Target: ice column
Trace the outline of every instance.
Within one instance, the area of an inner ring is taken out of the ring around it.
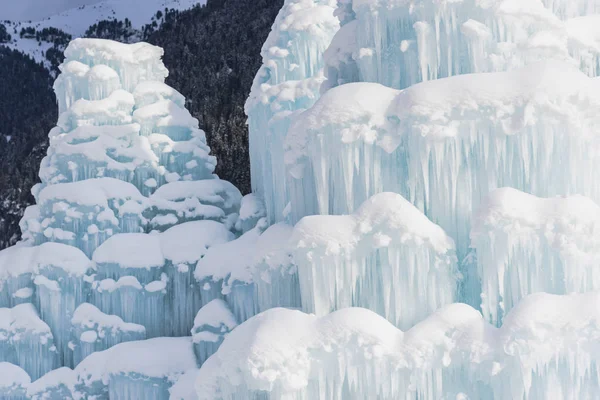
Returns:
[[[261,51],[263,63],[254,80],[249,98],[245,107],[248,118],[253,192],[264,199],[270,223],[285,219],[285,209],[289,199],[287,193],[282,148],[291,117],[295,114],[311,106],[318,97],[319,88],[324,78],[322,70],[323,62],[323,54],[339,25],[333,14],[335,5],[335,0],[286,0]]]

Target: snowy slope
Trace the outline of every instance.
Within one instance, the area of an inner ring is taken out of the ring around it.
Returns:
[[[185,10],[191,8],[197,4],[205,4],[206,0],[79,0],[74,1],[42,0],[27,0],[23,2],[26,6],[18,5],[0,7],[0,20],[10,20],[6,23],[8,31],[12,34],[14,41],[10,46],[31,55],[39,61],[44,60],[43,53],[52,45],[43,41],[40,46],[37,41],[33,39],[20,38],[19,33],[23,27],[33,27],[37,30],[49,27],[57,28],[76,37],[82,36],[89,27],[100,20],[113,19],[123,20],[127,18],[131,21],[133,28],[139,28],[152,21],[152,17],[160,10],[168,9]],[[26,21],[28,17],[39,15],[48,15],[53,12],[49,17],[40,20]],[[60,7],[66,3],[79,5],[65,11]]]

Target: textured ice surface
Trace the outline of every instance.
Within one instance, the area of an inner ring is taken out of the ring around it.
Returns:
[[[509,0],[480,1],[472,0],[448,1],[418,0],[395,1],[343,0],[336,11],[343,24],[325,54],[325,69],[327,77],[323,90],[350,82],[377,82],[393,88],[405,88],[419,82],[468,73],[504,71],[545,59],[567,60],[590,76],[596,76],[598,65],[598,31],[595,14],[599,8],[597,1]]]
[[[142,325],[126,322],[116,315],[107,315],[91,304],[87,303],[82,303],[75,311],[71,322],[73,327],[72,332],[72,342],[74,347],[74,364],[77,364],[93,352],[104,350],[124,341],[142,340],[146,338],[146,328]]]
[[[600,187],[597,182],[600,85],[597,77],[600,36],[597,0],[339,0],[287,0],[262,51],[263,62],[246,105],[249,118],[253,194],[246,196],[213,174],[216,164],[197,121],[185,108],[185,97],[165,84],[161,49],[147,44],[128,45],[82,38],[70,44],[56,86],[60,115],[40,170],[41,183],[32,189],[37,205],[28,208],[21,222],[24,242],[0,253],[0,363],[0,376],[0,398],[192,399],[592,399],[600,392],[598,357],[599,294],[564,294],[596,289],[596,227]]]
[[[584,196],[540,198],[509,188],[494,190],[482,205],[471,231],[472,247],[476,250],[477,264],[482,283],[482,310],[484,317],[494,323],[499,323],[505,314],[527,294],[538,292],[561,294],[576,292],[596,291],[600,289],[600,277],[598,268],[600,257],[598,252],[600,239],[600,206]]]
[[[458,257],[462,260],[468,248],[471,214],[490,191],[498,187],[509,186],[540,196],[583,194],[600,201],[600,189],[593,173],[598,167],[596,131],[600,121],[596,111],[600,103],[598,79],[587,76],[568,64],[556,61],[547,61],[509,72],[463,75],[417,84],[401,92],[375,83],[346,84],[327,91],[315,105],[297,118],[287,138],[286,161],[289,167],[289,187],[294,187],[290,215],[292,222],[310,214],[342,214],[350,212],[372,195],[382,191],[390,191],[402,194],[445,230],[456,242]],[[464,270],[463,302],[479,305],[479,290],[475,271]]]
[[[195,353],[199,364],[203,364],[218,348],[221,344],[226,336],[239,324],[225,301],[216,298],[201,308],[194,320],[194,325],[191,331],[194,344]]]
[[[41,320],[37,311],[31,303],[24,303],[11,308],[0,308],[0,354],[2,360],[18,365],[26,371],[31,378],[36,379],[59,365],[59,357],[50,328],[45,322]]]
[[[259,312],[278,306],[289,307],[300,307],[300,291],[296,267],[291,257],[291,250],[288,245],[292,230],[290,226],[283,223],[275,224],[266,229],[266,222],[263,218],[254,228],[235,240],[214,246],[207,251],[205,256],[198,261],[194,274],[202,289],[205,297],[224,297],[238,321],[243,321]]]
[[[377,315],[365,309],[349,308],[321,317],[284,309],[273,309],[252,318],[241,325],[228,336],[215,355],[202,366],[196,382],[197,395],[202,399],[229,398],[241,399],[262,398],[392,399],[483,398],[556,398],[582,399],[594,397],[600,383],[596,373],[586,373],[595,370],[599,354],[596,342],[598,315],[598,293],[563,296],[533,294],[511,311],[499,329],[485,322],[480,313],[464,304],[448,305],[406,332],[402,332]]]
[[[254,80],[249,98],[245,105],[250,133],[251,174],[253,191],[263,198],[270,223],[285,220],[284,210],[289,200],[284,174],[283,145],[292,116],[311,106],[318,97],[320,85],[324,79],[323,70],[323,54],[340,25],[334,16],[335,0],[286,0],[275,21],[272,30],[262,48],[263,63]]]
[[[393,193],[380,193],[369,199],[351,215],[339,216],[306,216],[295,226],[291,241],[295,261],[298,265],[303,311],[324,315],[335,310],[353,306],[365,307],[383,316],[395,325],[403,329],[410,327],[437,309],[456,300],[457,279],[458,275],[454,243],[441,228],[430,221],[417,209],[400,195]]]

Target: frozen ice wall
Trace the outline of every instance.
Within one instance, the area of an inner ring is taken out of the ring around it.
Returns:
[[[247,113],[250,136],[251,173],[253,191],[263,199],[270,223],[284,220],[289,197],[286,186],[283,145],[291,117],[297,113],[310,107],[318,97],[320,86],[324,79],[323,70],[323,55],[339,25],[337,20],[334,16],[335,0],[286,0],[261,51],[263,63],[256,76],[245,108]]]
[[[502,188],[492,192],[477,214],[471,233],[472,246],[476,252],[478,271],[483,283],[482,294],[482,313],[485,318],[495,324],[500,323],[506,313],[528,294],[538,292],[561,294],[579,292],[598,291],[600,287],[598,243],[600,238],[599,226],[600,207],[589,199],[581,196],[541,198],[509,188]]]
[[[509,70],[544,59],[568,60],[590,76],[596,76],[598,65],[598,41],[597,19],[598,5],[596,1],[549,0],[543,2],[539,0],[453,1],[411,0],[396,2],[376,0],[341,0],[337,12],[343,25],[334,38],[325,55],[327,81],[323,90],[349,82],[377,82],[393,88],[406,88],[416,83],[460,74]]]
[[[350,83],[328,90],[312,108],[297,117],[287,137],[286,161],[289,168],[289,188],[293,194],[290,218],[294,221],[311,214],[345,214],[351,212],[372,195],[384,191],[400,193],[438,224],[455,240],[461,264],[468,250],[471,215],[488,193],[498,187],[509,186],[540,196],[582,194],[600,202],[600,190],[594,172],[600,168],[596,135],[600,122],[597,111],[600,104],[598,80],[587,76],[571,65],[558,61],[545,61],[507,72],[463,75],[417,84],[401,92],[375,83]],[[474,267],[463,264],[464,281],[461,299],[476,306],[480,304],[478,280]]]

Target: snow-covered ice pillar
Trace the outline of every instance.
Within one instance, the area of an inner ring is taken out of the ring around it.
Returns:
[[[400,193],[446,231],[455,241],[459,260],[463,260],[468,250],[471,215],[488,193],[498,187],[509,186],[540,196],[582,194],[600,202],[600,186],[594,174],[600,167],[595,136],[600,124],[599,80],[590,78],[568,64],[552,61],[529,66],[510,72],[463,75],[418,84],[400,92],[374,83],[346,84],[327,91],[313,107],[299,116],[288,134],[286,159],[290,173],[288,186],[292,194],[291,220],[295,222],[304,216],[314,214],[347,214],[372,195],[384,191]],[[476,306],[480,304],[478,278],[473,268],[463,268],[465,278],[461,300]]]
[[[195,316],[204,303],[193,275],[195,265],[211,246],[233,240],[243,229],[251,229],[254,219],[265,216],[259,209],[248,212],[243,221],[239,218],[242,196],[234,186],[213,174],[216,163],[197,120],[185,109],[185,97],[163,82],[168,73],[161,60],[163,49],[145,43],[127,44],[93,39],[76,39],[68,46],[55,87],[60,113],[56,128],[49,133],[50,145],[40,168],[41,183],[32,189],[37,204],[28,208],[20,224],[24,240],[19,246],[0,252],[0,306],[4,315],[12,315],[9,308],[28,307],[39,310],[39,325],[45,327],[44,335],[33,335],[26,329],[16,333],[14,318],[5,318],[0,351],[36,379],[49,370],[62,366],[72,367],[98,352],[123,342],[157,336],[188,336]],[[68,397],[67,390],[83,391],[84,396],[107,395],[110,390],[101,382],[92,382],[84,391],[53,381],[68,372],[64,369],[44,376],[32,392],[33,397]],[[158,393],[138,387],[145,395],[164,397],[168,387],[163,385]],[[129,397],[126,389],[116,389],[114,396]],[[31,348],[25,358],[22,348]],[[190,358],[194,357],[190,340]]]
[[[172,227],[162,233],[114,235],[95,251],[93,258],[97,266],[92,303],[106,313],[118,315],[125,321],[143,325],[148,337],[189,335],[195,315],[204,303],[200,291],[193,278],[194,266],[212,246],[228,242],[235,237],[224,224],[209,220],[202,220],[183,223]]]
[[[454,243],[441,228],[430,221],[417,209],[400,195],[393,193],[382,193],[372,197],[351,215],[341,216],[311,216],[303,218],[294,228],[291,243],[300,281],[302,304],[303,311],[323,315],[346,307],[357,306],[367,308],[379,314],[401,329],[408,329],[437,309],[456,300],[458,273]]]
[[[598,267],[600,259],[600,206],[584,196],[540,198],[507,187],[492,191],[477,214],[471,233],[471,245],[475,249],[478,269],[482,282],[482,314],[492,323],[499,324],[506,313],[528,294],[538,292],[561,294],[577,292],[581,293],[600,289],[600,271]]]
[[[323,62],[323,55],[339,25],[334,15],[335,0],[286,0],[275,21],[261,52],[263,63],[254,80],[245,108],[248,117],[252,183],[253,191],[264,200],[270,223],[284,220],[286,206],[289,200],[287,192],[283,156],[283,145],[291,117],[296,113],[310,107],[318,97],[319,88],[324,78],[322,70]]]

